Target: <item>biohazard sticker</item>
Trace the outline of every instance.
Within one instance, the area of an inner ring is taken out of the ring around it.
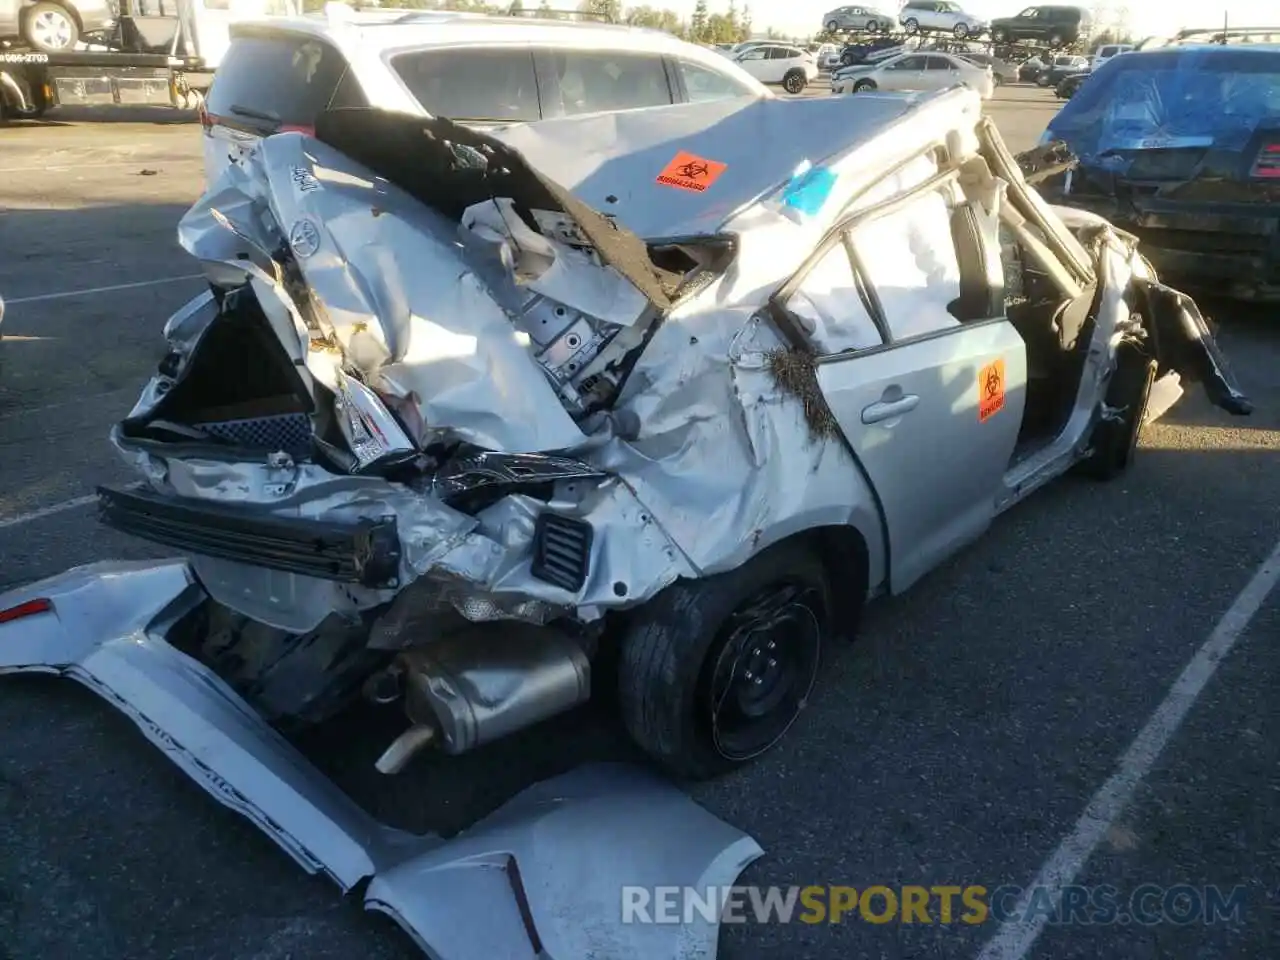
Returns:
[[[978,394],[979,392],[978,417],[980,422],[984,422],[1003,408],[1005,400],[1005,369],[1003,359],[997,359],[979,370],[977,380]]]
[[[722,174],[727,168],[727,164],[697,156],[686,151],[679,151],[657,177],[655,182],[683,190],[702,192],[709,188]]]

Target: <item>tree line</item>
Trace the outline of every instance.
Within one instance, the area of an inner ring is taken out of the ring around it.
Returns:
[[[505,15],[526,15],[549,19],[580,20],[597,20],[667,31],[683,39],[703,44],[725,44],[742,42],[753,35],[752,18],[749,6],[738,7],[737,0],[730,0],[725,12],[711,12],[707,0],[698,0],[690,18],[684,20],[672,10],[646,4],[625,7],[620,0],[583,0],[575,6],[560,6],[550,0],[510,0],[504,3],[491,0],[387,0],[382,5],[395,8],[449,10]],[[304,0],[305,9],[310,11],[323,9],[325,0]],[[770,38],[782,38],[776,31],[769,29],[762,34]],[[355,8],[362,6],[357,0],[348,0]]]

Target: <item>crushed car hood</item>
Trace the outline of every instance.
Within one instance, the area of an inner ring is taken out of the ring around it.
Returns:
[[[471,134],[477,144],[490,137],[516,151],[503,156],[503,163],[517,163],[529,170],[555,170],[555,181],[575,200],[575,217],[585,204],[645,240],[716,235],[732,215],[788,180],[805,159],[819,160],[856,147],[914,108],[912,97],[867,98],[852,115],[848,102],[835,97],[792,101],[781,98],[737,98],[671,107],[589,115],[507,126],[484,137]],[[411,191],[430,202],[457,194],[458,186],[431,167],[431,152],[410,148],[427,140],[423,132],[440,129],[443,123],[374,111],[352,110],[324,113],[317,122],[317,136],[396,183],[417,185],[427,178],[437,178],[435,189]],[[680,154],[707,165],[706,175],[691,178],[686,188],[659,180]],[[496,184],[470,199],[506,196]],[[448,136],[467,137],[466,128],[447,126]]]

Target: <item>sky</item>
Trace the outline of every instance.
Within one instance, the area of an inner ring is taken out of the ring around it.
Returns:
[[[1185,27],[1220,27],[1225,12],[1233,26],[1280,26],[1280,0],[1105,0],[1098,2],[1083,0],[1082,5],[1103,13],[1105,8],[1113,11],[1125,6],[1131,31],[1138,38],[1154,34],[1168,34]],[[856,0],[756,0],[750,3],[754,28],[759,31],[772,27],[789,35],[807,36],[821,29],[822,16],[826,11]],[[988,18],[1013,15],[1038,0],[958,0],[963,8],[976,15]],[[672,9],[685,19],[691,14],[696,0],[648,0],[650,5]],[[725,12],[728,8],[729,0],[708,0],[709,12]],[[879,7],[886,12],[893,12],[902,5],[901,0],[880,0]],[[739,9],[745,0],[738,0]]]

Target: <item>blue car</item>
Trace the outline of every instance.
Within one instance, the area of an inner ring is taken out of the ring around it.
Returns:
[[[1101,215],[1142,240],[1142,249],[1155,268],[1188,288],[1208,289],[1251,300],[1280,300],[1280,47],[1251,44],[1177,46],[1127,53],[1103,63],[1050,121],[1043,141],[1063,140],[1078,158],[1078,167],[1041,188],[1048,200]]]

